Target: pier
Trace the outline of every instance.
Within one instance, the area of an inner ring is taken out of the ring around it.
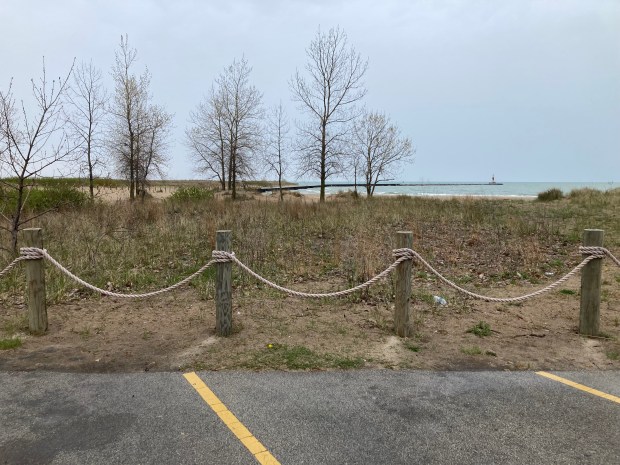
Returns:
[[[424,186],[500,186],[504,183],[490,182],[485,183],[387,183],[377,184],[376,187],[401,187]],[[282,187],[282,191],[290,191],[321,188],[321,184],[317,185],[304,185],[286,186]],[[330,184],[326,184],[325,187],[353,187],[364,188],[366,184],[342,183],[332,183]],[[259,192],[262,193],[279,190],[279,187],[275,186],[273,187],[262,187],[255,189]]]

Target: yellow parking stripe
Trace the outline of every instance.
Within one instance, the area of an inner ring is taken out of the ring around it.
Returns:
[[[269,452],[261,442],[257,440],[243,424],[227,408],[219,399],[194,372],[184,374],[185,378],[232,432],[250,452],[261,465],[281,465],[279,461]]]
[[[620,404],[620,397],[615,396],[589,387],[569,380],[553,374],[541,371],[535,373],[536,374],[572,387],[591,394]]]

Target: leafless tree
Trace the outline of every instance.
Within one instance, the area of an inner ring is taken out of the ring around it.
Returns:
[[[403,162],[412,161],[415,151],[409,138],[401,137],[399,129],[384,114],[373,112],[366,112],[353,126],[350,150],[355,166],[359,166],[363,173],[367,195],[371,197],[374,193],[376,186],[382,177],[391,173]]]
[[[191,126],[186,129],[186,143],[190,151],[190,157],[195,166],[195,171],[217,179],[220,184],[222,190],[226,190],[226,186],[229,149],[227,143],[227,132],[225,127],[221,96],[212,88],[209,97],[199,104],[196,110],[190,114]]]
[[[34,105],[26,105],[22,99],[17,106],[13,90],[12,80],[6,91],[0,91],[0,186],[8,192],[13,192],[16,204],[10,206],[11,212],[0,209],[0,213],[3,223],[0,228],[9,232],[11,237],[11,251],[17,253],[18,233],[22,226],[47,212],[41,212],[33,216],[25,217],[24,212],[28,195],[37,178],[52,166],[68,160],[73,152],[63,125],[63,101],[74,64],[65,77],[48,81],[45,64],[43,59],[42,77],[37,81],[31,79],[31,88],[34,99]],[[10,202],[3,202],[5,207]]]
[[[267,172],[274,172],[278,177],[278,181],[280,200],[283,201],[282,181],[284,173],[288,168],[289,164],[287,157],[289,149],[289,144],[288,133],[290,129],[287,116],[281,102],[278,105],[273,107],[267,121],[267,140],[265,158]]]
[[[228,188],[232,190],[232,199],[236,199],[236,184],[238,178],[249,177],[253,172],[252,161],[262,142],[261,137],[260,122],[263,115],[262,104],[262,94],[250,83],[249,78],[252,69],[243,56],[240,61],[234,60],[216,80],[216,84],[219,88],[222,100],[222,112],[227,135],[228,159]]]
[[[115,55],[115,63],[112,70],[115,87],[110,112],[111,118],[108,130],[108,145],[114,159],[117,172],[129,180],[130,200],[134,200],[145,185],[148,174],[154,172],[162,172],[165,166],[165,159],[163,151],[159,150],[156,155],[150,151],[151,147],[165,148],[165,141],[157,139],[168,135],[171,117],[160,108],[152,105],[149,91],[150,81],[150,74],[147,68],[138,78],[131,70],[137,59],[137,50],[129,47],[127,36],[121,36],[120,48]]]
[[[147,71],[139,80],[132,72],[132,67],[137,59],[137,50],[129,47],[127,35],[121,37],[119,50],[115,54],[115,62],[112,69],[112,75],[115,85],[113,100],[110,110],[112,116],[109,141],[117,170],[128,176],[129,182],[130,199],[135,200],[135,162],[137,154],[137,126],[140,114],[143,110],[145,97],[145,85],[148,81],[148,75]]]
[[[300,139],[299,152],[300,156],[299,163],[301,174],[313,174],[318,176],[321,182],[320,201],[324,203],[326,179],[342,170],[344,153],[342,147],[349,125],[358,115],[355,104],[363,98],[366,92],[362,80],[367,68],[367,62],[351,47],[347,47],[347,36],[341,29],[337,28],[324,33],[319,30],[316,37],[306,51],[308,62],[306,66],[307,77],[302,76],[298,70],[290,82],[290,87],[294,98],[309,117],[308,121],[298,124]]]
[[[240,61],[234,60],[216,79],[210,97],[204,101],[192,115],[192,126],[186,131],[188,142],[193,158],[199,162],[198,168],[218,177],[224,189],[228,183],[228,189],[232,191],[232,199],[236,198],[236,181],[253,175],[253,160],[261,148],[262,138],[260,123],[263,115],[261,94],[249,81],[251,69],[244,57]]]
[[[77,146],[77,150],[81,153],[88,174],[90,197],[94,199],[94,177],[96,168],[103,164],[103,150],[101,125],[106,115],[106,107],[108,96],[102,82],[102,75],[101,70],[97,69],[92,62],[87,63],[83,62],[75,69],[73,83],[67,94],[68,106],[67,122],[70,128],[70,136]]]
[[[164,171],[167,161],[166,150],[168,147],[168,142],[171,128],[172,116],[168,113],[161,106],[151,105],[142,123],[143,125],[138,132],[139,141],[138,146],[139,147],[136,166],[136,181],[137,191],[144,200],[148,184],[148,180],[152,178],[152,173],[155,172],[159,178],[164,176]]]

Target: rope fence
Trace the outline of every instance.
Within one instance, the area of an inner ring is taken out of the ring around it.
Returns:
[[[229,328],[221,331],[228,334],[232,325],[232,313],[230,265],[234,264],[259,281],[272,288],[292,296],[303,298],[331,298],[345,296],[367,288],[398,270],[399,279],[411,280],[411,263],[417,261],[446,285],[472,298],[489,302],[508,303],[522,302],[539,296],[556,288],[578,273],[582,272],[582,296],[580,322],[580,333],[582,329],[584,307],[594,307],[597,320],[600,303],[600,284],[601,262],[603,258],[609,258],[620,268],[620,260],[601,245],[585,245],[579,247],[579,252],[584,256],[583,260],[570,271],[559,279],[543,288],[527,294],[513,297],[493,297],[475,293],[458,285],[444,276],[412,248],[406,247],[394,249],[392,253],[395,260],[385,269],[367,281],[354,287],[339,291],[322,293],[309,293],[295,290],[281,286],[260,275],[245,264],[230,250],[212,250],[212,259],[193,273],[173,285],[152,292],[131,294],[113,292],[90,284],[73,273],[56,260],[46,249],[39,247],[24,247],[20,249],[20,255],[0,272],[0,279],[21,262],[36,264],[40,269],[38,274],[42,275],[43,260],[47,261],[65,275],[80,285],[100,294],[111,297],[135,299],[153,297],[172,291],[188,283],[214,265],[228,265],[219,269],[228,271],[228,280],[225,274],[218,273],[215,280],[229,282],[216,282],[216,298],[219,312],[222,296],[229,296],[222,308],[230,308],[230,315],[227,319]],[[406,302],[405,308],[395,308],[395,312],[400,312],[399,318],[395,317],[395,321],[402,321],[408,326],[409,302],[409,294],[403,299],[395,299]],[[594,242],[602,242],[602,230],[586,230],[583,243],[592,241],[587,241],[588,231],[596,236]],[[593,286],[599,290],[584,303],[583,295]],[[230,231],[218,231],[218,242],[221,236],[230,245]],[[411,244],[412,232],[399,232],[398,235],[406,236]],[[396,328],[400,335],[407,335],[409,330]],[[597,266],[586,273],[586,268],[596,262]],[[28,278],[29,287],[40,285]],[[45,310],[30,308],[30,312],[40,312]],[[39,331],[46,331],[46,328],[30,328]],[[34,228],[30,233],[36,232],[40,235],[40,230]],[[587,333],[594,330],[583,328]],[[43,296],[45,286],[43,277]],[[596,322],[596,331],[598,333],[598,323]],[[411,289],[405,285],[402,289]],[[593,313],[586,308],[585,312]],[[46,314],[44,320],[47,327]]]

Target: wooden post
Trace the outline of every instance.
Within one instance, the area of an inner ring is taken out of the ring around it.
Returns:
[[[29,317],[29,328],[32,333],[42,333],[46,331],[48,327],[48,322],[46,304],[45,273],[44,266],[44,260],[42,259],[25,260],[25,267],[27,286]],[[25,243],[27,247],[43,248],[42,229],[38,228],[29,228],[23,230]]]
[[[394,313],[394,325],[396,334],[401,337],[407,337],[410,333],[410,324],[409,305],[411,293],[411,280],[412,260],[406,260],[398,265],[396,269],[396,289]],[[413,233],[409,231],[400,231],[396,233],[396,248],[412,248],[413,244]]]
[[[602,266],[603,258],[592,259],[582,270],[581,275],[581,297],[580,312],[579,333],[583,335],[595,336],[599,335],[601,283]],[[583,237],[583,246],[603,246],[604,231],[596,229],[585,229]]]
[[[229,336],[232,331],[232,262],[225,263],[217,263],[216,268],[216,334],[220,336]],[[216,232],[216,250],[231,252],[231,230],[221,230]]]

